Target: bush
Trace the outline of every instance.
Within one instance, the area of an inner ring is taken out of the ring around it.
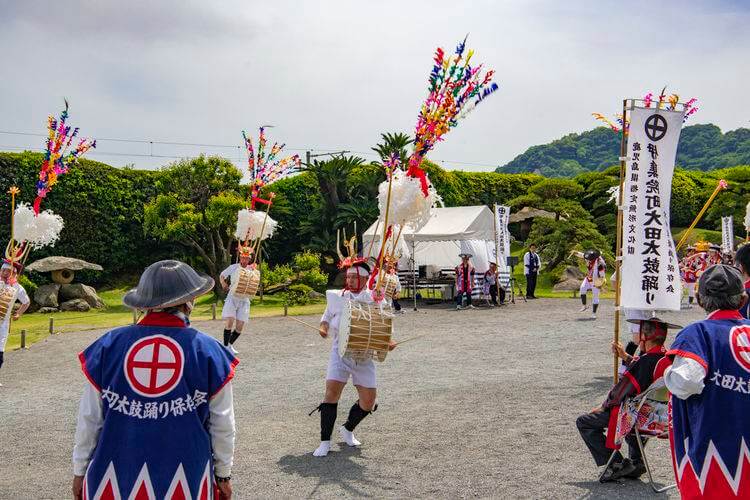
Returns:
[[[296,284],[288,287],[286,291],[282,293],[282,296],[286,305],[291,306],[308,304],[310,300],[310,295],[313,289],[306,285],[302,284]]]
[[[25,275],[21,275],[18,281],[21,286],[25,289],[28,295],[33,303],[34,294],[39,286],[32,281]]]
[[[262,284],[264,288],[288,282],[294,278],[295,274],[291,266],[287,264],[278,265],[271,268],[264,261],[261,265],[261,274]]]
[[[309,251],[304,251],[300,253],[293,255],[293,266],[301,272],[315,270],[319,271],[321,263],[320,255]]]

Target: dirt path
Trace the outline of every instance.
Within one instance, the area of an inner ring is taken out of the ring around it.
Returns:
[[[329,343],[301,325],[284,318],[253,319],[250,332],[238,341],[241,361],[234,386],[238,433],[234,475],[237,498],[365,496],[382,497],[624,498],[653,497],[645,482],[599,485],[592,461],[575,428],[575,418],[600,402],[611,384],[611,360],[607,350],[612,328],[612,304],[604,304],[598,321],[581,320],[574,300],[544,299],[493,310],[457,311],[435,307],[405,314],[397,318],[397,337],[404,338],[423,333],[430,335],[399,347],[379,369],[379,410],[363,422],[357,434],[364,444],[354,451],[335,444],[331,456],[321,460],[310,455],[318,443],[319,419],[306,416],[321,400]],[[84,380],[75,355],[103,332],[60,334],[27,350],[6,353],[6,362],[0,373],[0,421],[4,427],[0,446],[0,498],[60,499],[69,497],[70,459],[78,400]],[[649,445],[656,476],[665,482],[673,479],[667,443]],[[348,388],[342,399],[338,422],[342,424],[356,395]],[[697,310],[664,316],[685,324],[702,316]],[[216,321],[195,325],[218,338],[221,326]]]

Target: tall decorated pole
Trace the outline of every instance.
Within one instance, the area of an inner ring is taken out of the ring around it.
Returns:
[[[682,125],[697,110],[695,97],[681,104],[677,94],[667,95],[665,86],[655,102],[653,93],[646,94],[643,99],[623,99],[622,113],[616,116],[617,124],[598,113],[592,113],[594,118],[605,123],[613,130],[621,133],[620,156],[620,179],[617,199],[616,272],[614,342],[619,343],[621,313],[624,309],[643,310],[679,310],[682,291],[677,254],[670,228],[670,208],[672,179],[678,141]],[[613,362],[613,378],[618,381],[619,359],[615,354]]]
[[[614,324],[614,342],[619,343],[620,325],[621,295],[622,275],[621,271],[622,253],[624,212],[624,189],[625,173],[627,161],[627,127],[622,125],[621,136],[620,154],[619,187],[619,195],[617,199],[617,218],[616,253],[615,270],[616,276],[615,299]],[[619,366],[619,361],[616,353],[613,362],[613,373],[614,383],[618,382],[619,374],[618,370]],[[628,100],[624,98],[623,103],[622,114],[623,124],[627,123],[627,108]]]
[[[720,179],[715,189],[710,196],[691,224],[685,232],[677,245],[677,251],[688,241],[688,237],[699,222],[711,204],[721,191],[727,189],[728,184],[724,179]]]

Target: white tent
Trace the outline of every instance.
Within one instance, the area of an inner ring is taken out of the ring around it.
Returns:
[[[413,252],[415,268],[425,265],[440,269],[456,267],[460,261],[458,253],[469,253],[473,255],[472,261],[477,271],[482,273],[488,269],[488,262],[494,257],[494,239],[495,231],[492,211],[486,206],[467,206],[463,207],[436,208],[432,210],[430,221],[416,233],[405,228],[401,235],[399,246],[402,256],[398,266],[403,269],[410,269],[410,260]],[[377,255],[384,228],[376,222],[363,233],[363,248],[366,256],[374,238],[376,240],[372,246],[372,253]]]

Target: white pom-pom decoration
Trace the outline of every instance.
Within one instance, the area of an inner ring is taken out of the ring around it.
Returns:
[[[14,219],[14,239],[19,242],[25,242],[35,249],[42,248],[49,245],[53,245],[59,238],[62,229],[64,224],[62,218],[49,210],[42,211],[37,215],[34,214],[33,208],[29,205],[21,203],[16,208]]]
[[[263,233],[261,239],[264,240],[272,236],[278,223],[269,216],[266,219],[266,213],[247,209],[243,209],[238,212],[237,225],[235,233],[235,237],[241,241],[256,239],[260,233],[262,227]],[[265,227],[263,225],[265,219]]]
[[[744,225],[747,231],[750,232],[750,203],[749,201],[746,207],[746,213],[744,221]]]
[[[429,182],[428,196],[425,196],[421,189],[421,183],[419,179],[407,176],[402,169],[394,169],[391,191],[391,201],[388,215],[389,223],[407,226],[416,231],[422,228],[430,220],[430,210],[443,202],[434,187]],[[381,220],[384,220],[388,195],[388,180],[379,185],[378,201]]]

